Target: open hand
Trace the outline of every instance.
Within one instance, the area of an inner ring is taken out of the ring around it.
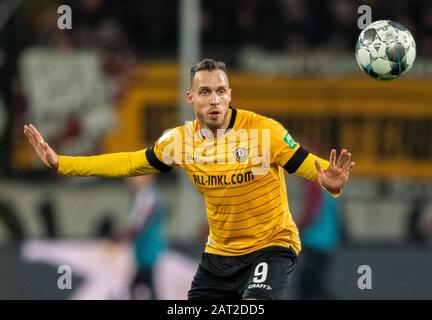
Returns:
[[[50,168],[58,168],[58,156],[55,151],[51,148],[38,131],[32,124],[24,125],[24,133],[35,150],[41,160]]]
[[[327,169],[323,171],[318,161],[316,159],[315,163],[318,173],[318,181],[322,187],[326,189],[331,192],[339,192],[347,181],[350,173],[354,167],[355,163],[350,161],[351,159],[351,154],[345,149],[342,150],[336,162],[336,150],[332,148],[330,155],[330,164]]]

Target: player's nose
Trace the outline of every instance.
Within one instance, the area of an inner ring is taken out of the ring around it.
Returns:
[[[213,107],[214,106],[219,104],[219,98],[215,92],[213,92],[210,98],[210,103]]]

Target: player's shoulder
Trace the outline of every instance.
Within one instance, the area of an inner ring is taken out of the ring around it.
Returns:
[[[262,115],[258,113],[252,111],[241,109],[237,109],[237,115],[239,122],[243,125],[247,127],[262,128],[266,128],[271,129],[275,127],[280,127],[281,125],[278,121],[270,117]]]
[[[163,143],[171,140],[175,137],[180,137],[184,135],[184,126],[177,126],[179,127],[170,128],[165,130],[159,138],[158,137],[157,143]]]

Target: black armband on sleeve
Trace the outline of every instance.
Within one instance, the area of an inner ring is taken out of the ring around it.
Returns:
[[[148,161],[154,168],[164,173],[168,172],[173,169],[173,168],[160,161],[157,157],[154,151],[153,146],[152,146],[148,148],[145,153]]]
[[[290,174],[294,173],[300,166],[309,154],[309,151],[300,146],[294,154],[288,161],[284,166],[284,169]]]

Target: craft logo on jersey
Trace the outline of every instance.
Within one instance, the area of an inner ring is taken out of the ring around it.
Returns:
[[[255,289],[253,288],[259,289],[272,290],[272,287],[270,285],[262,284],[255,284],[255,283],[250,285],[249,284],[248,289]]]
[[[284,138],[283,141],[287,144],[288,144],[291,149],[294,149],[297,144],[297,143],[291,136],[288,132],[287,133]]]
[[[241,163],[247,160],[247,149],[243,147],[238,147],[240,148],[236,148],[235,152],[234,150],[234,154],[235,156],[237,161]]]

